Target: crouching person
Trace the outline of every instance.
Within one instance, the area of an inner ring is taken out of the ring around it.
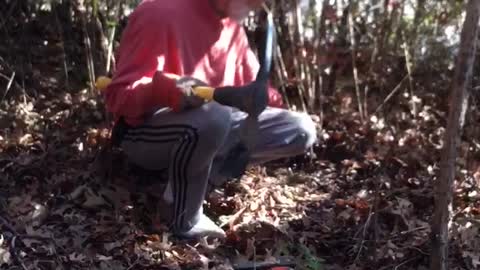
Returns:
[[[249,46],[246,34],[239,22],[252,10],[261,7],[263,0],[144,0],[131,15],[119,47],[116,72],[105,93],[107,107],[117,121],[122,121],[128,127],[122,137],[121,146],[131,162],[149,170],[164,170],[168,172],[168,184],[163,196],[165,200],[164,208],[168,209],[166,217],[173,232],[179,236],[193,238],[205,236],[224,237],[225,232],[203,213],[202,204],[209,184],[220,185],[238,172],[232,172],[241,140],[241,127],[247,116],[246,112],[214,102],[206,102],[192,93],[192,85],[204,84],[215,87],[230,86],[239,87],[253,82],[259,69],[259,63]],[[276,90],[269,86],[268,93],[268,106],[258,117],[258,125],[255,148],[251,152],[249,163],[256,164],[304,153],[316,140],[316,127],[308,115],[289,111],[283,108],[282,98]],[[176,74],[191,84],[181,85],[170,74]]]

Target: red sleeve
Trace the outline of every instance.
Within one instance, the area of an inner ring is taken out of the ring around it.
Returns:
[[[245,84],[251,82],[256,79],[256,74],[260,67],[257,57],[248,45],[248,40],[241,56],[240,61],[238,66],[236,70],[236,83],[241,84]],[[284,106],[283,99],[281,95],[278,90],[273,87],[269,81],[269,87],[268,91],[269,97],[269,106],[283,108]]]
[[[170,107],[177,111],[181,93],[176,86],[175,80],[166,77],[163,73],[178,73],[179,62],[178,52],[168,24],[162,21],[161,16],[156,16],[154,11],[144,5],[139,7],[130,17],[128,24],[123,34],[118,53],[117,69],[106,92],[106,103],[108,110],[117,118],[122,116],[132,125],[141,124],[146,114],[159,107]]]

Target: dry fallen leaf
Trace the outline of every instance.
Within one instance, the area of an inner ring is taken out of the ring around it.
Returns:
[[[102,196],[98,192],[94,192],[92,189],[88,188],[87,187],[84,194],[86,198],[82,205],[87,208],[92,208],[101,206],[105,205],[109,205],[108,204]]]
[[[283,197],[281,193],[278,191],[274,191],[273,193],[272,191],[272,196],[275,201],[280,204],[288,204],[288,202],[287,198]]]
[[[49,212],[48,208],[41,204],[37,203],[33,203],[33,208],[35,209],[31,212],[30,219],[29,221],[33,223],[31,224],[34,226],[38,226],[43,223],[44,220],[48,217],[49,213]]]
[[[275,206],[275,198],[274,200],[273,196],[269,196],[269,204],[270,208],[274,208]]]
[[[267,217],[268,213],[266,209],[266,206],[264,205],[263,204],[258,212],[257,210],[257,215],[259,219],[259,220],[263,221],[267,221],[268,220]]]
[[[250,204],[250,210],[251,212],[255,212],[259,207],[259,205],[257,201],[256,200],[254,201]]]
[[[0,236],[0,265],[5,265],[3,264],[10,265],[11,263],[11,255],[9,250],[7,249],[9,248],[4,248],[4,237],[1,233]]]
[[[69,253],[68,257],[70,261],[77,262],[84,262],[88,259],[87,258],[84,254],[80,254],[75,252],[70,254]]]
[[[122,245],[123,244],[118,241],[114,242],[104,244],[104,246],[105,250],[109,252],[114,249],[117,248],[121,247]]]
[[[11,260],[11,255],[10,251],[1,247],[0,248],[0,265],[2,265],[7,264],[5,265],[10,265],[12,261]]]
[[[344,220],[348,220],[352,217],[353,213],[353,209],[352,208],[348,208],[338,214],[337,217]]]

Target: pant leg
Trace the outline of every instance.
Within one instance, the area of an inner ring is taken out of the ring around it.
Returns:
[[[317,133],[316,126],[308,114],[304,113],[295,112],[283,109],[275,108],[269,108],[259,117],[260,127],[258,141],[257,145],[252,154],[252,158],[251,163],[256,164],[263,163],[281,158],[291,157],[302,154],[309,150],[317,140]]]
[[[171,226],[174,231],[181,232],[189,230],[197,221],[202,211],[202,207],[213,159],[218,151],[224,143],[231,127],[231,109],[214,103],[208,103],[199,108],[181,113],[173,113],[167,110],[158,111],[144,124],[129,131],[125,137],[122,146],[129,159],[133,162],[147,169],[168,169],[169,186],[172,190],[173,198],[172,206]]]
[[[316,126],[308,114],[295,112],[283,109],[268,107],[259,117],[259,130],[257,135],[256,146],[252,151],[251,164],[259,164],[274,160],[281,158],[290,157],[304,153],[317,141],[317,137]],[[237,110],[233,110],[232,115],[232,127],[227,139],[215,158],[214,166],[211,179],[211,184],[216,185],[220,185],[227,181],[230,176],[224,171],[228,171],[229,164],[227,157],[230,152],[241,140],[240,134],[243,122],[246,120],[247,114]]]

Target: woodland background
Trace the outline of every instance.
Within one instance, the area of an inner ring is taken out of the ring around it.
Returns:
[[[118,0],[0,0],[0,269],[209,269],[228,269],[235,261],[271,259],[283,255],[293,256],[298,261],[298,269],[427,269],[429,265],[431,218],[434,208],[434,185],[438,181],[441,152],[444,142],[452,81],[466,7],[466,1],[448,0],[343,0],[277,1],[273,7],[279,37],[273,79],[292,110],[309,111],[318,125],[320,141],[308,155],[272,163],[252,170],[239,182],[232,183],[209,195],[206,210],[229,230],[229,239],[214,250],[209,246],[183,242],[161,231],[150,232],[152,204],[130,185],[139,174],[129,169],[121,152],[107,151],[108,127],[101,95],[93,88],[97,76],[112,75],[115,65],[115,50],[130,13],[138,1]],[[480,157],[479,64],[475,61],[470,99],[456,165],[448,260],[451,269],[474,269],[480,266]],[[258,36],[257,25],[262,15],[261,11],[248,19],[245,25],[254,48]]]

